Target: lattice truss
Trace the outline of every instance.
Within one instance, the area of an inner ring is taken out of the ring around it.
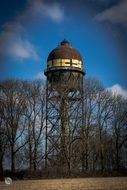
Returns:
[[[60,163],[64,164],[66,164],[71,155],[71,160],[73,156],[73,142],[75,142],[75,140],[79,138],[79,134],[80,134],[83,122],[83,77],[82,73],[78,72],[66,71],[55,71],[50,74],[47,78],[46,108],[46,160],[46,164],[49,164],[51,159],[57,159],[59,158]]]

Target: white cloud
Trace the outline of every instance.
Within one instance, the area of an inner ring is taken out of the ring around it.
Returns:
[[[63,8],[61,7],[59,3],[54,3],[56,2],[50,3],[43,2],[43,0],[33,0],[29,1],[31,0],[27,1],[29,2],[29,6],[27,10],[23,13],[21,17],[22,19],[26,18],[26,17],[31,19],[31,16],[35,18],[38,17],[42,17],[41,20],[44,16],[48,18],[49,18],[53,21],[57,23],[61,22],[62,20],[63,22],[64,17],[65,17]]]
[[[6,57],[7,56],[11,56],[16,58],[25,59],[30,59],[39,60],[39,57],[36,50],[35,46],[29,41],[28,36],[30,35],[26,34],[25,28],[22,26],[27,22],[31,21],[31,19],[38,18],[38,17],[42,19],[45,18],[43,17],[49,18],[53,21],[57,23],[61,22],[64,18],[64,12],[62,7],[57,3],[50,3],[44,2],[41,0],[28,0],[28,4],[29,3],[26,9],[19,15],[13,20],[8,22],[4,24],[2,33],[1,31],[0,34],[0,56]]]
[[[111,87],[110,87],[106,89],[110,91],[114,94],[112,95],[120,95],[126,99],[127,99],[127,90],[123,89],[119,84],[116,84]]]
[[[8,51],[8,53],[14,57],[17,57],[23,59],[31,59],[38,60],[39,58],[39,56],[38,56],[34,47],[29,41],[25,39],[26,40],[21,40],[16,42],[12,44]]]
[[[127,24],[127,0],[121,0],[119,4],[115,5],[110,8],[107,9],[100,13],[96,15],[94,19],[100,21],[108,21],[112,23],[116,23]]]
[[[44,12],[44,14],[53,20],[53,21],[60,22],[64,19],[64,14],[63,9],[58,5],[60,4],[53,4],[50,6],[46,6],[48,5],[43,6]]]
[[[8,24],[7,22],[5,26],[4,24],[4,29],[0,34],[0,55],[4,57],[9,56],[16,58],[23,59],[28,59],[39,60],[39,57],[37,53],[36,49],[32,43],[27,39],[26,40],[25,33],[25,29],[19,24],[15,22],[9,22]]]
[[[46,75],[45,77],[44,72],[39,72],[35,77],[35,79],[41,80],[39,79],[46,80]]]

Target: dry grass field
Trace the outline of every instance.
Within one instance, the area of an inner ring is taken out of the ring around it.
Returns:
[[[13,181],[13,182],[12,186],[6,186],[4,182],[0,182],[0,190],[127,190],[127,177],[114,177],[108,178],[89,178],[71,179],[63,179],[45,180],[29,180],[17,181]]]

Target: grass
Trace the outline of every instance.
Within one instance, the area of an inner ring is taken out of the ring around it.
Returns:
[[[27,180],[13,181],[13,182],[12,186],[6,186],[4,182],[0,182],[0,190],[127,190],[127,177],[107,177],[105,178],[88,178],[70,179],[63,179],[45,180]]]

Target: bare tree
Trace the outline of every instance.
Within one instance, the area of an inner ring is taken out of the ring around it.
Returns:
[[[92,138],[93,140],[95,133],[95,129],[94,129],[96,113],[97,97],[98,92],[103,89],[103,88],[99,81],[95,79],[86,79],[84,84],[84,122],[83,141],[83,147],[84,151],[83,159],[82,161],[86,163],[82,164],[85,166],[85,171],[87,171],[89,167],[89,159],[90,159],[89,155],[91,150],[90,149],[90,143]]]
[[[42,83],[38,81],[35,81],[30,83],[26,82],[24,84],[24,88],[26,95],[26,100],[27,108],[25,112],[25,114],[27,118],[27,130],[26,139],[28,140],[28,144],[26,148],[26,152],[28,150],[29,167],[31,171],[32,169],[37,170],[37,168],[44,157],[44,153],[43,149],[44,143],[44,138],[45,120],[45,88],[43,84],[42,86]]]
[[[7,146],[7,139],[5,125],[3,114],[3,109],[4,103],[2,91],[1,89],[0,94],[0,175],[4,174],[3,173],[3,161],[5,153]]]
[[[6,81],[1,84],[2,93],[3,103],[2,113],[3,112],[4,127],[6,131],[7,138],[11,155],[11,170],[13,174],[15,171],[15,156],[16,154],[27,142],[22,139],[22,136],[24,132],[25,128],[25,123],[26,119],[24,116],[24,111],[26,108],[23,94],[22,93],[22,83],[18,81],[13,81],[9,80],[11,81]]]
[[[108,121],[111,117],[112,110],[111,105],[112,99],[111,94],[104,90],[100,90],[97,95],[97,113],[96,118],[97,130],[97,134],[99,142],[99,153],[100,161],[101,171],[103,172],[105,168],[104,167],[105,153],[106,151],[105,146],[106,144],[105,139],[106,141],[105,137],[107,133],[108,127]]]
[[[114,144],[113,146],[115,153],[114,151],[115,163],[115,168],[116,168],[118,172],[120,168],[121,165],[122,167],[122,163],[123,149],[124,146],[127,141],[127,101],[121,97],[119,96],[114,96],[113,99],[113,105],[112,109],[113,113],[112,122],[112,128],[113,136],[112,136]]]
[[[55,82],[53,85],[49,84],[50,90],[47,92],[44,85],[39,81],[24,81],[10,80],[1,82],[0,101],[0,174],[2,174],[3,170],[9,168],[8,166],[4,167],[5,160],[10,160],[11,170],[13,174],[16,169],[24,170],[23,169],[34,171],[36,173],[43,168],[45,173],[47,172],[51,177],[56,176],[61,176],[66,177],[72,175],[78,176],[82,173],[84,175],[89,175],[93,172],[96,176],[99,170],[103,174],[106,172],[113,172],[115,168],[119,173],[122,169],[126,170],[127,162],[127,100],[122,97],[113,95],[109,91],[105,90],[102,84],[97,79],[85,79],[84,89],[80,88],[79,83],[76,84],[73,80],[78,81],[75,77],[79,75],[64,75],[64,81]],[[68,80],[71,80],[71,85],[68,84]],[[46,167],[44,168],[44,162]]]

